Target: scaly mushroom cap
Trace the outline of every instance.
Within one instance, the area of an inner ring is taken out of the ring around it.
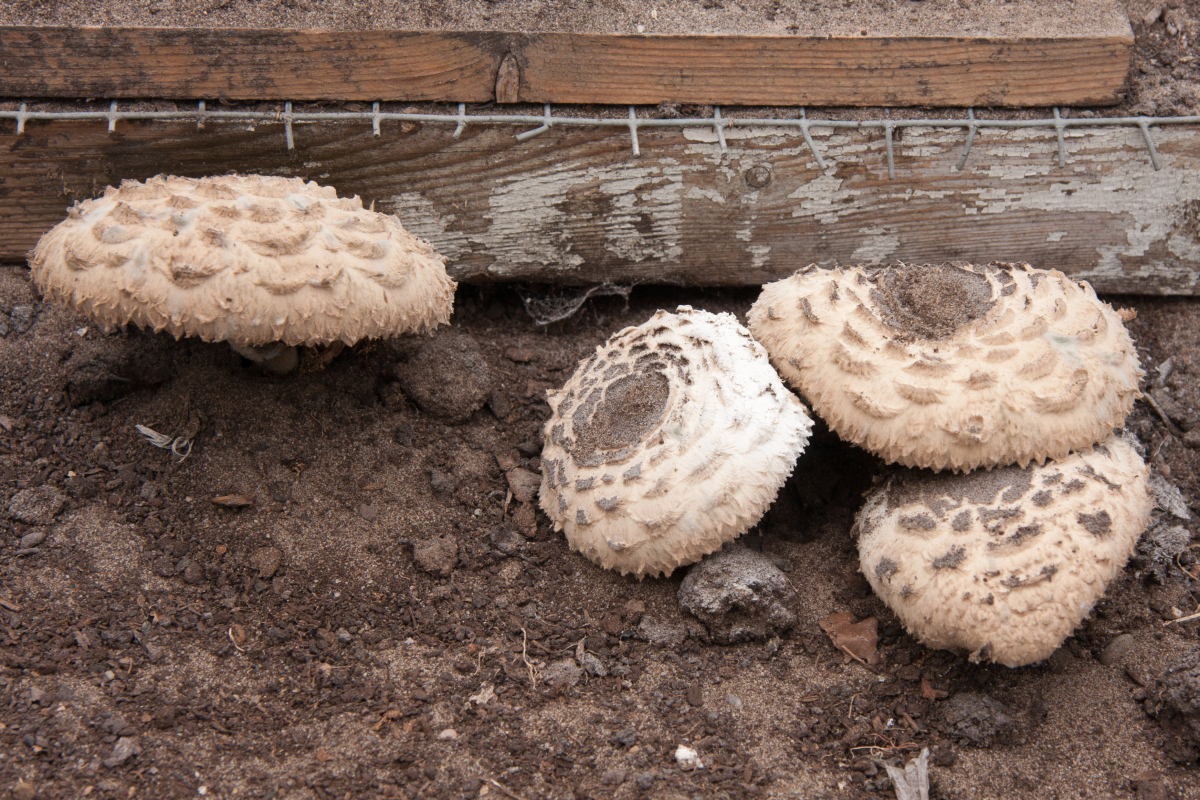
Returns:
[[[1057,271],[1037,270],[1024,263],[1022,264],[855,267],[826,270],[809,267],[787,279],[767,285],[749,314],[749,327],[770,353],[774,364],[842,438],[905,466],[963,470],[1063,457],[1109,436],[1131,410],[1142,371],[1133,345],[1119,315],[1086,284],[1076,283]]]
[[[1131,554],[1149,520],[1152,504],[1147,488],[1148,469],[1133,447],[1120,438],[1111,438],[1089,450],[1038,466],[1006,467],[957,475],[920,470],[900,472],[872,492],[855,520],[861,568],[871,585],[914,636],[932,648],[970,650],[972,661],[989,660],[1015,668],[1047,658],[1087,615]]]
[[[546,423],[539,504],[574,548],[603,567],[638,576],[667,574],[714,551],[755,524],[774,499],[808,440],[812,424],[798,398],[781,383],[763,349],[730,314],[713,314],[681,305],[675,314],[659,311],[645,324],[624,329],[595,350],[560,390],[548,393],[553,413]]]
[[[407,233],[394,217],[363,209],[359,198],[338,198],[335,189],[296,178],[236,175],[196,179],[160,175],[145,182],[128,181],[70,209],[68,218],[43,236],[30,257],[33,277],[42,292],[107,326],[131,323],[158,331],[247,346],[283,342],[289,345],[318,345],[429,330],[449,320],[455,287],[430,244]]]

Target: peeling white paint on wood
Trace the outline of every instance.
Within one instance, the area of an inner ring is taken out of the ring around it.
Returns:
[[[916,262],[965,259],[1026,260],[1092,280],[1102,291],[1200,292],[1200,232],[1184,223],[1186,203],[1200,201],[1200,131],[1178,127],[1154,131],[1163,170],[1151,169],[1138,130],[1103,128],[1074,131],[1066,138],[1068,166],[1059,168],[1053,130],[982,131],[963,172],[955,170],[965,135],[960,129],[908,128],[894,140],[896,180],[887,181],[884,143],[878,131],[840,130],[815,139],[830,166],[819,172],[803,138],[783,129],[727,129],[728,150],[722,153],[713,130],[700,128],[643,138],[642,157],[592,164],[566,147],[559,161],[501,178],[487,190],[487,224],[463,236],[452,231],[444,208],[416,203],[406,194],[395,199],[397,209],[418,216],[418,226],[460,259],[459,275],[477,274],[483,261],[490,276],[530,280],[661,280],[706,283],[757,283],[785,275],[805,264]],[[750,188],[744,174],[752,166],[769,166],[772,178],[767,187]]]

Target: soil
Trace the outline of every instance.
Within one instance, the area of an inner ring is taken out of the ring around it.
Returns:
[[[850,527],[863,490],[886,471],[881,462],[819,430],[770,513],[739,542],[769,558],[790,584],[773,595],[774,620],[796,620],[785,633],[734,643],[682,609],[677,595],[687,571],[640,582],[603,571],[573,552],[533,506],[546,393],[613,332],[679,303],[746,316],[754,292],[637,288],[628,299],[595,296],[569,320],[539,329],[511,288],[460,287],[453,325],[436,335],[309,355],[295,374],[270,375],[222,346],[132,331],[107,333],[40,298],[23,267],[1,267],[0,288],[0,783],[16,798],[336,797],[685,798],[894,797],[885,769],[930,748],[931,798],[1200,797],[1193,676],[1200,620],[1174,622],[1200,606],[1200,584],[1175,566],[1130,562],[1085,624],[1045,663],[1018,669],[971,664],[960,654],[928,650],[908,636],[859,574]],[[1200,450],[1188,447],[1200,422],[1200,303],[1194,300],[1116,298],[1139,313],[1131,325],[1162,417],[1141,401],[1129,421],[1158,474],[1179,487],[1193,514],[1184,535],[1195,535],[1200,504]],[[136,425],[164,434],[186,458],[154,446]],[[441,392],[429,391],[432,359],[446,361]],[[675,759],[684,743],[696,751],[703,768]],[[1200,575],[1188,550],[1179,564]]]

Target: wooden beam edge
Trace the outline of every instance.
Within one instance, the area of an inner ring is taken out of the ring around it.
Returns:
[[[626,35],[473,31],[337,31],[282,29],[125,28],[0,26],[0,93],[10,97],[76,98],[81,97],[182,99],[487,102],[492,100],[574,104],[651,104],[677,102],[731,105],[944,106],[999,106],[1100,105],[1118,102],[1132,54],[1133,35],[1057,37],[881,37],[733,36],[717,34]]]

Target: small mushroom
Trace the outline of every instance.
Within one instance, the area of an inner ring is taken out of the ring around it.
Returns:
[[[35,283],[48,296],[109,327],[131,323],[157,331],[229,343],[238,353],[283,371],[296,364],[295,345],[321,346],[430,330],[450,319],[455,285],[429,243],[405,232],[396,218],[364,209],[358,197],[338,198],[335,189],[294,178],[231,175],[198,179],[159,175],[143,183],[127,180],[98,198],[75,204],[64,221],[43,236],[29,258]]]
[[[624,329],[596,349],[560,390],[548,393],[553,412],[545,427],[540,505],[573,547],[603,567],[638,576],[667,574],[714,551],[755,524],[774,499],[808,440],[812,424],[799,400],[781,382],[760,346],[731,314],[713,314],[681,305],[674,314],[660,311],[642,325]]]
[[[871,585],[914,636],[932,648],[968,650],[972,661],[987,660],[1014,667],[1046,659],[1087,615],[1131,554],[1150,517],[1152,500],[1147,488],[1148,469],[1134,448],[1121,438],[1110,438],[1095,447],[1040,466],[1010,466],[961,474],[923,470],[900,470],[869,495],[855,522],[861,568]]]
[[[766,286],[749,314],[749,327],[767,349],[775,365],[841,437],[904,466],[959,470],[1061,458],[1112,434],[1132,408],[1142,370],[1122,318],[1085,283],[1074,282],[1060,272],[1035,269],[1026,264],[995,263],[982,266],[958,263],[938,265],[863,266],[824,270],[810,266],[787,279]]]

